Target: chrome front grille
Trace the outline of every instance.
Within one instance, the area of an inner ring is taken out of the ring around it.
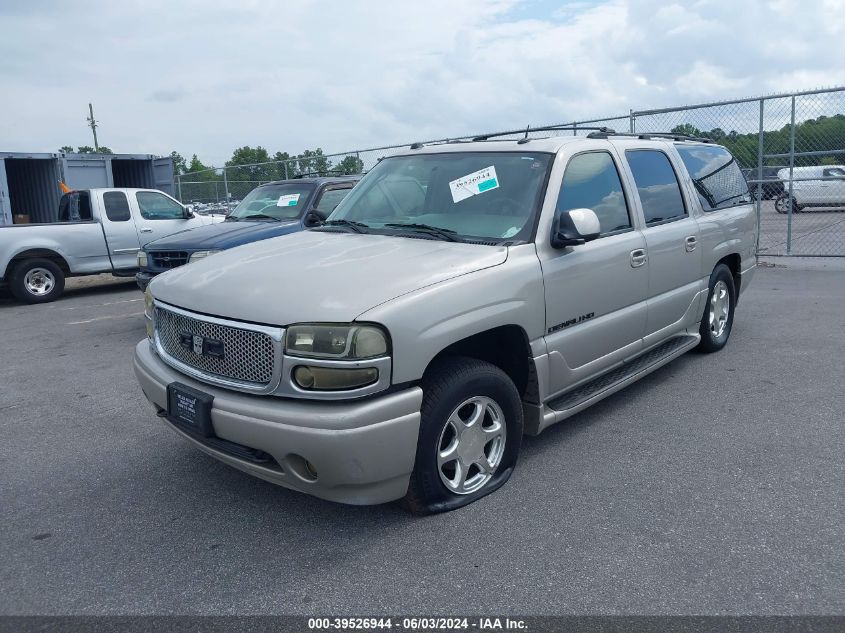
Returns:
[[[278,380],[281,364],[282,329],[225,320],[192,313],[156,302],[156,345],[164,360],[178,369],[211,383],[257,391],[271,390]],[[203,338],[199,345],[212,343],[214,354],[195,352],[194,340],[197,336]]]
[[[155,268],[164,269],[170,269],[184,265],[188,263],[188,253],[184,251],[148,251],[150,257]]]

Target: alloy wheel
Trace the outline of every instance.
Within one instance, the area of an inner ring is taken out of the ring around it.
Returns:
[[[453,410],[441,434],[437,447],[437,465],[442,483],[453,493],[461,495],[470,494],[482,488],[492,477],[500,463],[504,452],[506,436],[506,425],[501,407],[493,399],[483,396],[474,396],[464,401]]]

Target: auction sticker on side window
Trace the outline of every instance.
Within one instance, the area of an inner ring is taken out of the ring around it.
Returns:
[[[284,195],[280,196],[275,206],[281,207],[296,206],[298,203],[301,194],[296,194],[292,194]]]
[[[454,203],[479,194],[499,187],[495,166],[490,166],[480,170],[449,182],[452,198]]]

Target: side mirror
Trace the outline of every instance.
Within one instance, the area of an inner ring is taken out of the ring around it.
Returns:
[[[187,206],[183,206],[183,218],[187,219],[191,219],[195,217],[195,216],[191,209]]]
[[[304,219],[304,225],[307,227],[314,227],[319,226],[325,221],[327,216],[322,212],[316,209],[313,209],[307,213]]]
[[[601,230],[599,219],[593,210],[585,208],[579,208],[561,212],[556,217],[551,241],[553,247],[558,248],[583,244],[599,237]]]

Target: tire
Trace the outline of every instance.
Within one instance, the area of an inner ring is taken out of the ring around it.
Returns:
[[[718,264],[711,274],[706,305],[700,328],[701,339],[696,349],[701,352],[708,353],[719,351],[726,345],[731,333],[736,303],[736,292],[733,275],[730,269],[725,264]]]
[[[424,393],[421,411],[421,421],[415,463],[404,505],[417,515],[448,511],[462,507],[498,489],[509,479],[517,460],[523,432],[523,416],[520,396],[513,382],[502,370],[488,362],[466,357],[450,357],[434,363],[425,374],[422,383]],[[479,465],[487,461],[484,469]]]
[[[775,201],[775,210],[781,214],[786,214],[788,211],[789,201],[789,197],[788,193],[783,193],[777,197]],[[792,203],[792,209],[793,213],[799,213],[803,207],[797,203],[793,196]]]
[[[64,273],[57,264],[47,259],[29,259],[16,264],[9,281],[10,290],[15,298],[22,302],[31,304],[51,302],[60,297],[64,289],[65,283]]]

